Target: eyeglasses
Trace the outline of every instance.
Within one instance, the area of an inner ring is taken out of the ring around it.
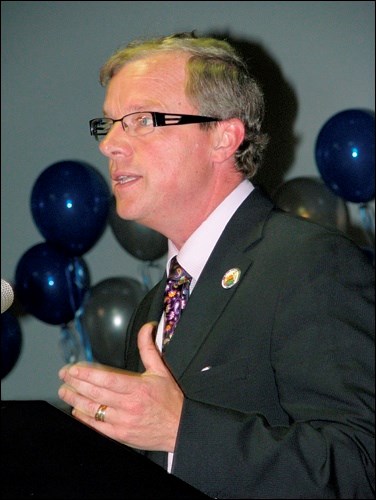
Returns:
[[[98,140],[98,137],[106,135],[109,131],[114,123],[121,122],[124,131],[133,136],[139,136],[146,135],[154,131],[154,127],[199,123],[203,123],[221,121],[217,118],[204,116],[180,114],[163,113],[157,112],[148,111],[144,112],[136,112],[128,114],[119,119],[114,119],[103,117],[90,120],[90,134]]]

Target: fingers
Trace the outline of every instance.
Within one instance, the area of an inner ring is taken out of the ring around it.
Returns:
[[[63,384],[59,389],[58,394],[60,398],[73,408],[72,414],[76,416],[77,410],[81,414],[83,414],[90,418],[94,419],[98,409],[101,403],[98,403],[97,401],[87,397],[73,388],[71,385]],[[104,401],[103,399],[100,401]]]
[[[65,365],[59,372],[59,378],[76,391],[95,401],[102,401],[106,394],[106,390],[116,393],[125,394],[132,393],[139,383],[140,374],[96,363],[82,362],[71,365]],[[140,330],[138,339],[141,358],[146,369],[156,373],[161,373],[165,374],[166,369],[162,360],[159,352],[154,343],[153,335],[155,331],[155,327],[156,323],[146,323]]]
[[[126,392],[129,385],[129,379],[140,375],[124,370],[104,365],[87,363],[76,363],[78,364],[64,366],[59,372],[59,378],[68,384],[72,386],[77,390],[82,390],[88,395],[96,399],[97,395],[95,388],[107,389],[114,392],[122,393]],[[88,390],[91,390],[91,394],[88,394]]]
[[[61,368],[58,374],[60,379],[64,380],[68,372],[70,376],[80,378],[95,383],[95,373],[92,369],[96,369],[98,373],[108,372],[115,373],[130,373],[122,369],[93,362],[80,361],[74,364],[67,364]]]

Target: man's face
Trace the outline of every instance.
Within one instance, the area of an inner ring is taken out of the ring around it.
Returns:
[[[120,122],[116,122],[101,142],[99,147],[102,153],[109,158],[109,169],[113,192],[115,196],[117,211],[120,217],[136,221],[158,231],[175,241],[186,239],[182,232],[191,233],[206,217],[211,194],[215,186],[215,175],[211,159],[213,143],[213,133],[201,129],[199,123],[179,126],[155,127],[149,135],[133,137],[124,131]],[[115,120],[135,111],[155,111],[180,114],[200,114],[185,96],[186,75],[185,71],[186,59],[184,55],[170,54],[160,54],[126,64],[109,82],[104,104],[104,115]],[[184,223],[187,229],[182,229]]]

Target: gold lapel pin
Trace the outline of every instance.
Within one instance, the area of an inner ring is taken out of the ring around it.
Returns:
[[[221,283],[223,288],[227,289],[232,287],[239,281],[241,274],[241,270],[238,268],[233,268],[229,270],[224,274],[224,275]]]

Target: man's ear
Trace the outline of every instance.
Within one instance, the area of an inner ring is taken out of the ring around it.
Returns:
[[[221,163],[234,155],[239,146],[243,141],[245,133],[244,125],[240,119],[234,118],[219,122],[216,127],[215,142],[213,149],[212,159],[217,162]]]

